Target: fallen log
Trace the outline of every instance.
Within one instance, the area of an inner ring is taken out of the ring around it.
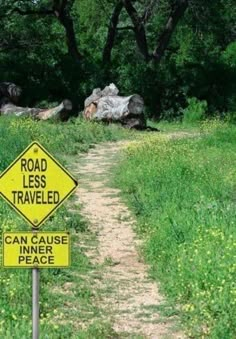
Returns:
[[[85,100],[85,108],[83,114],[84,118],[88,120],[94,120],[106,122],[119,122],[127,128],[146,129],[146,120],[144,114],[144,102],[141,96],[136,94],[124,97],[118,95],[119,91],[114,84],[111,84],[102,90],[98,88],[93,91],[92,95]]]
[[[67,119],[72,109],[72,105],[69,100],[65,100],[59,105],[53,108],[46,109],[36,108],[22,107],[16,105],[18,102],[23,89],[13,83],[8,82],[0,83],[0,115],[14,115],[20,117],[22,116],[29,117],[40,120],[45,120],[53,118],[58,119],[63,121]]]
[[[27,107],[23,107],[17,106],[12,103],[7,103],[2,105],[0,109],[0,110],[1,115],[8,115],[6,116],[12,115],[20,117],[24,116],[25,117],[30,117],[39,120],[44,120],[53,119],[51,118],[62,120],[66,120],[69,114],[69,113],[72,109],[72,105],[70,101],[68,100],[64,100],[61,104],[53,108],[49,109],[31,108]]]

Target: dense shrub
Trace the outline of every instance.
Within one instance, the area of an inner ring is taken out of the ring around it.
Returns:
[[[183,122],[186,123],[193,123],[198,122],[204,119],[205,116],[206,118],[207,108],[207,103],[204,99],[204,101],[200,101],[195,98],[190,98],[186,101],[188,102],[188,106],[183,110]]]

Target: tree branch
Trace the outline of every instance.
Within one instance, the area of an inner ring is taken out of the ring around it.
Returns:
[[[25,15],[53,15],[54,13],[54,11],[52,10],[43,9],[41,10],[23,10],[19,8],[13,8],[13,11],[12,9],[11,13],[15,13],[14,12],[24,16]]]
[[[147,62],[150,58],[148,51],[148,46],[146,36],[145,28],[141,18],[139,16],[137,11],[133,5],[131,0],[122,0],[125,8],[133,24],[134,28],[135,38],[140,51],[144,57]]]
[[[26,41],[16,41],[12,40],[12,41],[0,40],[0,53],[4,53],[8,51],[19,50],[23,49],[25,50],[27,48],[36,47],[42,45],[38,42]]]
[[[142,19],[141,19],[144,25],[146,24],[153,14],[154,12],[155,7],[159,4],[159,0],[150,0],[150,1],[144,12],[142,16]]]
[[[121,1],[119,1],[116,5],[113,11],[112,15],[110,19],[106,41],[103,52],[103,62],[106,64],[110,63],[111,59],[111,54],[114,44],[116,33],[118,28],[117,27],[119,21],[119,17],[121,12],[123,8],[123,2]]]
[[[159,62],[162,58],[169,43],[173,33],[178,23],[183,16],[185,12],[188,7],[188,0],[176,0],[175,7],[173,8],[171,13],[168,19],[165,27],[163,32],[158,40],[157,46],[153,52],[152,54],[152,58]]]
[[[75,0],[63,0],[61,4],[59,0],[54,0],[53,7],[55,16],[57,17],[59,21],[63,26],[65,30],[66,34],[66,41],[68,49],[69,52],[74,59],[78,62],[80,62],[82,58],[82,54],[79,52],[77,44],[73,20],[70,11],[73,5]]]
[[[76,61],[80,61],[82,57],[78,49],[76,40],[73,20],[71,16],[70,12],[75,0],[52,0],[52,9],[39,9],[35,10],[31,9],[22,9],[18,7],[15,7],[5,15],[6,17],[12,13],[16,13],[20,15],[44,15],[42,16],[49,15],[54,15],[64,27],[66,35],[66,40],[68,51],[71,55]]]
[[[120,26],[122,27],[117,27],[117,30],[130,30],[134,31],[134,26],[123,26],[125,27]]]

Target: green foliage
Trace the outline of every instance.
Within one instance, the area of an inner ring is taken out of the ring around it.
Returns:
[[[152,276],[160,282],[162,289],[175,304],[179,304],[183,319],[189,329],[188,336],[195,338],[202,337],[230,339],[236,337],[236,289],[235,285],[236,277],[235,257],[236,253],[236,231],[235,224],[236,216],[235,193],[236,171],[236,127],[216,122],[202,124],[200,135],[190,139],[180,133],[174,133],[174,139],[170,139],[163,136],[153,136],[145,137],[138,142],[131,143],[126,152],[124,161],[117,170],[117,185],[122,189],[138,220],[137,229],[145,241],[143,251],[147,260],[150,264]]]
[[[22,10],[47,8],[51,6],[48,1],[41,0],[34,2],[24,1],[4,1],[0,9],[0,63],[1,81],[12,81],[23,87],[22,105],[36,105],[47,102],[58,102],[65,98],[72,99],[74,106],[74,115],[83,108],[84,98],[90,94],[93,88],[106,86],[111,81],[118,84],[122,94],[139,93],[144,97],[149,117],[162,118],[170,120],[179,119],[182,111],[188,105],[187,98],[195,97],[200,100],[207,100],[209,117],[217,111],[225,115],[236,110],[235,95],[234,89],[236,85],[235,44],[235,7],[234,0],[198,1],[189,1],[189,7],[173,35],[160,65],[153,63],[145,63],[136,45],[134,33],[132,30],[121,30],[117,32],[110,65],[103,65],[102,60],[102,55],[107,36],[109,21],[116,2],[111,0],[82,0],[78,2],[74,1],[71,11],[78,47],[84,57],[80,63],[76,62],[68,51],[66,44],[65,30],[54,15],[21,15],[14,13],[3,16],[15,6],[19,6]],[[151,53],[154,48],[166,24],[173,2],[161,0],[155,8],[146,26],[147,38]],[[131,26],[130,19],[124,9],[120,17],[119,27]],[[142,14],[149,1],[135,1],[136,10]]]
[[[183,122],[186,123],[193,123],[201,121],[205,116],[206,118],[207,108],[207,103],[204,99],[204,101],[199,101],[198,99],[194,98],[189,98],[188,100],[187,98],[188,105],[183,111]]]
[[[129,131],[117,125],[111,125],[107,126],[94,122],[88,122],[82,119],[72,119],[71,122],[65,123],[45,122],[41,121],[37,122],[29,118],[5,117],[1,117],[0,124],[0,140],[1,148],[0,171],[7,167],[14,158],[24,150],[29,143],[35,140],[39,141],[47,149],[53,154],[72,155],[87,151],[90,147],[90,145],[95,143],[109,140],[114,141],[124,137],[128,138],[132,136]]]
[[[225,63],[229,66],[235,69],[236,67],[236,42],[233,42],[228,45],[226,49],[222,54],[222,58]]]
[[[231,123],[236,124],[236,112],[230,112],[230,113],[227,118],[229,119],[227,120]]]

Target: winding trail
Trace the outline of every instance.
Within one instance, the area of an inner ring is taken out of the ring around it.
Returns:
[[[85,248],[85,252],[95,266],[100,268],[101,277],[95,280],[94,289],[98,296],[96,301],[102,311],[104,319],[110,322],[118,338],[184,338],[183,334],[176,328],[177,319],[173,316],[169,317],[161,315],[159,310],[165,301],[158,291],[157,284],[148,278],[147,267],[142,261],[137,250],[139,242],[133,230],[134,221],[128,209],[120,198],[120,191],[109,186],[112,168],[119,160],[119,154],[125,145],[124,141],[117,143],[106,143],[98,145],[87,154],[81,157],[77,166],[79,181],[79,188],[77,192],[78,203],[83,206],[81,212],[89,221],[91,232],[96,235],[97,245]]]

